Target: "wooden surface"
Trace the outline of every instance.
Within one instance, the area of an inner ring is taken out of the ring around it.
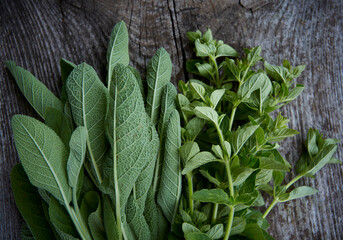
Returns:
[[[131,63],[143,73],[149,59],[159,47],[163,47],[170,53],[174,65],[172,78],[174,83],[181,79],[186,79],[184,66],[191,53],[185,32],[199,28],[204,31],[208,25],[212,30],[215,38],[223,40],[237,49],[261,45],[263,57],[273,64],[281,64],[286,57],[293,65],[306,64],[307,68],[297,82],[305,84],[306,89],[295,102],[281,110],[291,119],[290,126],[302,132],[295,139],[283,141],[283,152],[289,161],[295,162],[301,149],[301,143],[305,133],[309,127],[318,128],[325,136],[342,139],[343,131],[343,86],[343,2],[331,0],[326,1],[312,0],[285,1],[217,0],[166,0],[147,1],[132,0],[70,1],[61,0],[39,1],[1,0],[0,5],[0,112],[1,116],[0,139],[0,229],[1,239],[19,239],[19,230],[21,219],[16,208],[10,186],[10,169],[19,161],[15,148],[9,121],[13,115],[19,113],[38,117],[25,99],[5,68],[4,61],[10,59],[32,72],[56,94],[60,93],[61,85],[58,60],[63,57],[77,63],[84,61],[94,66],[101,77],[105,79],[106,64],[105,53],[110,32],[115,23],[122,19],[127,23],[130,39],[130,49]],[[277,239],[343,239],[343,167],[339,165],[331,165],[319,172],[316,179],[301,180],[298,184],[305,184],[315,187],[320,191],[317,195],[285,204],[281,204],[272,211],[268,218],[271,224],[270,232]],[[343,146],[340,142],[337,157],[342,160]]]

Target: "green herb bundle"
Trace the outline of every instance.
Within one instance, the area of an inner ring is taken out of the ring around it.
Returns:
[[[12,119],[12,126],[15,143],[21,162],[15,166],[11,174],[12,187],[17,205],[25,221],[22,230],[22,239],[35,239],[39,240],[56,239],[83,239],[87,240],[120,239],[165,239],[178,208],[181,191],[181,169],[178,151],[181,144],[181,134],[180,119],[175,103],[176,89],[170,82],[172,66],[169,54],[162,48],[158,50],[149,63],[146,79],[142,80],[138,71],[129,65],[128,33],[124,23],[120,22],[113,28],[107,52],[107,88],[102,82],[93,68],[85,63],[76,65],[64,59],[60,61],[63,86],[60,98],[58,98],[30,73],[11,61],[6,63],[21,91],[46,124],[29,116],[15,115]]]
[[[11,174],[12,187],[17,206],[25,221],[21,233],[22,239],[38,239],[135,240],[185,239],[189,240],[226,239],[273,239],[267,232],[268,224],[266,217],[276,204],[317,193],[315,189],[307,186],[293,187],[294,183],[302,177],[311,177],[327,163],[340,163],[333,157],[338,139],[324,139],[317,130],[310,129],[305,144],[306,150],[301,156],[296,166],[297,176],[287,183],[283,183],[285,173],[293,167],[278,151],[278,142],[299,132],[287,127],[288,119],[279,113],[275,119],[269,114],[295,99],[305,87],[292,81],[304,71],[304,66],[292,67],[286,59],[282,66],[273,66],[260,57],[260,47],[245,50],[245,55],[240,58],[236,50],[221,41],[214,40],[210,29],[203,34],[199,31],[187,33],[195,48],[196,58],[188,61],[186,65],[188,72],[199,78],[179,83],[180,95],[170,81],[172,64],[168,53],[161,47],[148,64],[146,77],[142,79],[137,70],[129,66],[128,35],[125,24],[121,21],[113,28],[107,52],[107,87],[103,84],[92,67],[84,63],[77,65],[64,59],[60,61],[62,81],[62,91],[59,99],[30,73],[11,61],[6,63],[21,91],[45,123],[24,115],[13,115],[12,126],[15,143],[21,162],[14,167]],[[264,198],[270,194],[272,199],[265,212],[260,212],[258,207],[265,206]],[[264,68],[258,69],[260,62],[264,62]]]
[[[341,163],[332,156],[337,148],[338,139],[323,139],[317,130],[310,129],[305,144],[306,150],[301,156],[296,165],[297,177],[284,184],[285,174],[293,167],[278,151],[280,140],[297,135],[297,131],[287,127],[288,119],[279,113],[275,119],[269,114],[295,99],[304,89],[303,85],[293,83],[295,78],[299,77],[305,66],[292,67],[286,59],[281,66],[271,65],[260,56],[261,48],[244,49],[245,53],[241,58],[236,50],[221,41],[214,40],[210,28],[203,34],[199,31],[186,33],[189,39],[194,45],[195,58],[187,62],[186,67],[188,72],[198,79],[191,79],[186,83],[180,80],[179,89],[182,93],[177,95],[177,103],[182,119],[182,144],[180,152],[185,180],[183,193],[179,208],[179,213],[173,226],[173,239],[180,239],[184,236],[188,240],[225,239],[273,239],[266,231],[269,225],[266,219],[267,215],[276,204],[315,194],[318,190],[307,186],[293,186],[301,177],[311,177],[327,163]],[[266,206],[264,199],[269,194],[273,200],[270,205]],[[263,212],[259,211],[263,205],[268,208]],[[264,62],[264,68],[261,68],[260,62]]]

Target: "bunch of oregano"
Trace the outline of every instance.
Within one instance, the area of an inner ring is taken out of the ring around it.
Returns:
[[[261,48],[246,49],[243,58],[230,46],[214,39],[210,30],[203,34],[199,31],[187,33],[195,48],[196,58],[187,62],[187,71],[202,80],[192,79],[186,83],[179,81],[180,95],[170,81],[172,64],[168,53],[163,49],[159,49],[149,63],[145,80],[133,67],[129,66],[128,33],[124,23],[120,22],[113,28],[107,52],[107,88],[102,82],[92,67],[84,63],[77,65],[62,58],[60,62],[63,85],[59,99],[30,73],[9,60],[7,65],[23,94],[45,122],[27,116],[15,115],[12,120],[14,138],[21,162],[14,167],[11,174],[12,187],[17,205],[25,221],[21,233],[22,239],[67,239],[108,240],[125,239],[129,240],[182,239],[191,240],[216,239],[273,239],[266,231],[268,224],[265,217],[276,204],[316,193],[314,188],[303,186],[294,188],[293,184],[302,177],[311,177],[327,163],[340,163],[332,157],[337,148],[337,139],[323,139],[317,130],[310,129],[305,145],[306,151],[301,156],[296,166],[298,175],[288,183],[282,183],[286,173],[292,166],[278,151],[278,142],[299,132],[287,127],[288,120],[280,114],[274,119],[269,114],[296,98],[305,87],[299,84],[293,87],[293,80],[304,70],[304,66],[291,67],[288,61],[284,61],[283,66],[270,65],[260,57]],[[273,199],[264,214],[255,207],[265,206],[264,198],[268,193]],[[256,67],[260,61],[264,61],[264,70]]]
[[[181,169],[178,152],[181,142],[180,118],[174,101],[178,91],[170,82],[172,66],[169,54],[162,48],[158,50],[149,63],[144,82],[135,68],[129,66],[128,33],[124,23],[120,22],[113,29],[107,51],[107,86],[104,85],[93,68],[85,63],[76,65],[64,59],[60,61],[63,86],[60,98],[58,98],[30,73],[11,61],[6,63],[23,94],[45,122],[27,116],[15,115],[12,119],[12,126],[15,143],[21,162],[14,167],[11,174],[12,187],[17,206],[25,221],[21,232],[22,239],[50,240],[55,239],[83,239],[87,240],[120,239],[165,239],[178,208],[178,204],[181,193]]]
[[[317,190],[309,186],[293,186],[301,177],[311,177],[327,163],[341,163],[332,156],[337,148],[338,139],[324,139],[317,130],[310,129],[305,144],[306,150],[301,156],[296,165],[297,176],[287,183],[284,182],[285,174],[293,167],[278,151],[280,141],[298,134],[296,130],[288,128],[287,124],[289,120],[279,112],[275,119],[269,114],[295,99],[304,89],[303,85],[293,83],[295,78],[299,77],[305,66],[292,67],[286,59],[281,66],[271,65],[260,56],[261,48],[244,49],[245,54],[241,56],[230,46],[214,39],[209,28],[203,35],[200,31],[186,33],[193,45],[196,57],[186,63],[187,71],[198,79],[191,79],[186,83],[180,80],[179,89],[181,93],[177,95],[177,104],[182,120],[182,144],[180,151],[183,169],[182,173],[185,178],[182,198],[179,207],[179,212],[173,226],[173,239],[181,239],[183,235],[188,240],[225,239],[273,239],[267,232],[269,225],[266,219],[267,215],[277,203],[315,194]],[[273,200],[263,213],[258,208],[266,205],[264,199],[269,194]],[[264,63],[261,69],[260,61]]]

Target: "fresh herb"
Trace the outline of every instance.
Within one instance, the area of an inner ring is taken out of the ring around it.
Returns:
[[[170,82],[172,65],[169,55],[163,48],[159,49],[150,62],[147,72],[147,81],[143,82],[137,70],[129,66],[128,33],[124,23],[120,22],[114,28],[111,35],[107,53],[108,69],[106,88],[93,68],[84,62],[78,65],[64,59],[60,61],[63,86],[60,99],[30,73],[11,61],[6,62],[7,66],[25,97],[46,123],[27,116],[15,115],[12,119],[12,126],[15,143],[21,162],[14,167],[11,176],[13,189],[16,202],[25,222],[22,228],[22,238],[47,239],[85,239],[89,240],[112,239],[164,239],[176,214],[181,193],[181,169],[178,150],[181,143],[180,117],[175,105],[176,89]]]
[[[124,22],[116,24],[111,34],[107,54],[106,87],[94,69],[85,63],[77,65],[65,59],[60,60],[63,87],[59,98],[30,73],[11,61],[5,62],[22,92],[44,122],[22,115],[13,115],[12,126],[15,143],[21,162],[14,167],[11,174],[12,187],[17,206],[25,221],[21,230],[21,239],[34,239],[135,240],[184,239],[188,240],[213,239],[273,239],[267,232],[269,225],[266,219],[268,214],[277,203],[315,194],[317,190],[311,187],[293,185],[303,177],[311,177],[328,163],[341,163],[332,156],[337,149],[338,139],[324,139],[317,130],[310,129],[305,144],[306,150],[296,164],[297,177],[284,184],[285,173],[293,167],[278,151],[280,141],[299,133],[287,126],[288,118],[271,113],[295,99],[303,91],[304,85],[294,84],[294,79],[300,76],[305,66],[292,67],[286,59],[281,67],[268,64],[260,55],[261,47],[246,49],[243,56],[222,41],[214,40],[209,28],[203,35],[200,31],[187,33],[188,37],[195,46],[196,57],[186,63],[187,71],[199,79],[179,82],[179,93],[170,81],[172,69],[170,55],[161,47],[148,63],[146,81],[135,68],[129,65],[128,33]],[[264,199],[268,193],[272,198],[272,202],[263,213],[258,207],[266,206]]]
[[[279,141],[299,133],[287,127],[288,119],[280,113],[274,119],[270,114],[296,98],[305,87],[299,84],[294,85],[294,79],[299,77],[305,66],[292,67],[286,59],[281,67],[268,64],[261,56],[261,47],[244,49],[244,55],[240,56],[233,48],[223,42],[214,39],[209,28],[203,35],[200,31],[186,33],[189,39],[194,44],[195,58],[186,62],[187,71],[197,79],[191,79],[186,83],[180,80],[179,87],[180,93],[177,97],[177,104],[182,120],[182,144],[180,151],[183,168],[182,173],[185,178],[185,185],[176,222],[173,227],[172,239],[184,238],[188,240],[207,239],[273,239],[266,231],[269,226],[266,217],[276,204],[317,193],[316,189],[306,186],[293,186],[301,177],[311,177],[327,163],[341,163],[333,157],[337,147],[338,139],[323,139],[317,130],[310,129],[305,144],[306,150],[301,156],[296,166],[297,177],[284,184],[285,174],[293,167],[279,152]],[[273,200],[264,212],[259,208],[266,205],[264,199],[266,195],[261,192],[269,193]],[[260,67],[264,62],[264,68]]]

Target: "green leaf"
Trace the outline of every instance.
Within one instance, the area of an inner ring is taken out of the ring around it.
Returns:
[[[214,109],[215,109],[217,105],[223,96],[225,92],[225,89],[218,89],[214,91],[213,91],[210,97],[210,100],[212,104]]]
[[[202,170],[200,168],[199,172],[206,178],[211,182],[219,187],[221,186],[221,182],[217,179],[214,177],[210,175],[208,171]]]
[[[201,85],[197,83],[193,82],[190,82],[190,87],[192,92],[195,99],[202,99],[203,102],[206,102],[205,98],[206,94],[206,92],[205,88]]]
[[[51,222],[55,228],[61,239],[70,240],[74,240],[78,239],[78,233],[75,228],[73,222],[70,218],[65,208],[53,197],[52,197],[49,204],[49,217]]]
[[[220,160],[216,158],[213,154],[209,152],[204,151],[198,153],[186,162],[184,169],[182,170],[182,174],[184,175],[205,164],[212,162],[216,162],[220,161]]]
[[[287,84],[288,81],[292,79],[292,77],[290,74],[288,69],[282,66],[276,66],[272,65],[267,62],[265,62],[264,65],[266,71],[268,75],[269,75],[276,80]]]
[[[230,237],[231,236],[242,233],[244,230],[246,226],[246,222],[243,218],[239,217],[234,217],[230,233]]]
[[[75,68],[68,77],[67,86],[67,92],[72,112],[73,118],[77,126],[84,126],[88,132],[87,147],[88,151],[88,155],[97,179],[100,184],[102,180],[99,167],[100,169],[101,162],[105,155],[107,147],[104,124],[107,106],[107,90],[92,67],[84,63],[82,63]]]
[[[224,234],[224,229],[223,224],[217,224],[215,225],[208,231],[206,233],[207,236],[211,238],[209,239],[220,239]]]
[[[212,31],[208,28],[207,30],[201,38],[201,40],[207,43],[211,42],[213,40]]]
[[[32,74],[26,70],[18,66],[16,66],[15,62],[11,61],[6,61],[6,65],[16,82],[21,91],[25,97],[31,105],[44,120],[46,116],[46,110],[49,108],[54,108],[63,113],[63,104],[49,89]]]
[[[187,223],[188,222],[184,222],[183,224],[182,222],[182,230],[184,234],[186,234],[192,232],[200,232],[200,230],[191,224]]]
[[[235,63],[236,62],[232,59],[226,58],[225,60],[227,67],[230,71],[237,81],[240,81],[240,72],[241,72],[240,70]]]
[[[198,30],[195,32],[187,32],[187,36],[188,38],[191,42],[195,42],[195,40],[200,38],[202,37],[202,33]]]
[[[128,66],[128,67],[134,75],[136,79],[140,89],[143,99],[145,99],[145,89],[144,87],[146,84],[145,80],[143,83],[143,80],[140,75],[140,74],[134,67],[130,66]]]
[[[104,226],[107,238],[108,239],[119,239],[119,235],[118,231],[115,217],[115,213],[110,200],[107,196],[104,195],[103,198],[103,207],[104,211],[103,212],[103,216]]]
[[[107,60],[107,68],[108,72],[107,79],[108,87],[110,87],[112,79],[113,68],[114,68],[116,64],[120,63],[126,66],[129,64],[128,37],[129,39],[128,34],[126,26],[124,22],[125,21],[121,21],[116,24],[112,30],[107,50],[106,58]]]
[[[218,125],[218,114],[213,108],[209,107],[196,107],[194,111],[195,111],[196,116],[207,121],[209,121],[213,123],[214,125]]]
[[[305,85],[300,84],[296,84],[296,88],[295,86],[289,93],[287,97],[284,101],[291,101],[293,100],[301,94],[305,87],[303,86]]]
[[[258,240],[265,240],[264,234],[262,228],[261,230],[260,226],[254,223],[249,223],[251,224],[247,224],[244,230],[241,234],[242,235],[248,237],[249,239]]]
[[[282,171],[289,171],[289,170],[288,166],[284,165],[284,164],[277,161],[270,157],[259,157],[259,168],[262,169],[266,169]],[[272,154],[271,156],[273,156]]]
[[[255,47],[251,49],[245,49],[245,50],[247,54],[247,58],[246,56],[247,60],[248,66],[252,66],[256,64],[259,61],[264,59],[261,56],[260,58],[261,48],[262,47],[258,46],[256,47]]]
[[[146,110],[152,121],[154,125],[158,122],[158,118],[160,109],[161,101],[163,90],[165,86],[170,80],[172,68],[172,65],[170,57],[166,50],[160,47],[152,58],[149,63],[147,70],[147,79],[148,91],[146,101]]]
[[[234,132],[233,133],[231,137],[231,144],[233,152],[233,155],[236,155],[240,150],[248,139],[252,136],[259,126],[260,125],[254,125],[252,126],[246,126],[237,130]]]
[[[223,204],[228,205],[231,203],[228,195],[224,190],[217,188],[216,189],[212,189],[208,190],[209,189],[205,189],[198,191],[194,192],[192,199],[201,202],[210,202],[219,204]]]
[[[300,65],[292,69],[293,78],[295,78],[299,77],[302,72],[303,72],[306,67],[306,65]]]
[[[243,102],[249,99],[250,95],[256,90],[261,88],[265,86],[265,82],[269,80],[264,73],[256,73],[242,84],[240,88],[238,89],[237,94],[239,99]]]
[[[199,57],[207,57],[211,54],[211,50],[206,44],[202,44],[199,39],[196,39],[195,42],[196,56]]]
[[[88,199],[89,204],[94,204],[91,207],[93,211],[89,214],[88,221],[89,228],[94,240],[106,240],[106,235],[103,223],[102,216],[102,208],[99,194],[95,192],[88,192],[84,197],[84,199]],[[82,202],[81,204],[81,213],[82,211]]]
[[[196,62],[195,65],[197,69],[198,70],[196,74],[211,80],[213,79],[214,72],[215,73],[213,68],[211,64],[207,63],[202,63]]]
[[[200,232],[191,232],[186,234],[185,235],[185,239],[188,240],[210,240],[212,239],[205,234]]]
[[[161,104],[161,109],[160,114],[158,128],[159,135],[165,137],[167,125],[171,114],[176,108],[175,100],[177,95],[177,91],[175,87],[172,83],[169,82],[165,87],[162,95]]]
[[[238,55],[237,51],[230,46],[226,44],[224,44],[220,45],[217,49],[216,53],[216,57],[225,57],[223,56],[230,57],[234,57],[238,56]]]
[[[232,170],[233,186],[238,186],[242,184],[255,170],[256,169],[241,167],[235,167],[237,168],[233,168]]]
[[[284,202],[299,198],[300,198],[312,195],[317,193],[319,191],[314,188],[306,186],[302,186],[294,189],[290,192],[287,194],[287,198],[281,199],[280,198],[280,202]]]
[[[20,239],[23,240],[35,240],[35,237],[34,237],[30,231],[30,230],[27,224],[25,223],[27,222],[23,222],[21,226],[20,233]],[[52,235],[52,239],[56,239],[53,237]],[[36,238],[36,239],[40,239],[41,238]]]
[[[144,103],[135,77],[129,69],[121,64],[117,64],[114,68],[113,73],[113,80],[111,83],[110,91],[108,119],[106,120],[108,135],[113,153],[113,182],[115,185],[115,199],[117,211],[116,220],[119,221],[125,216],[125,206],[134,187],[137,188],[137,194],[139,193],[142,198],[147,194],[151,182],[143,184],[145,186],[138,186],[138,178],[145,175],[149,164],[155,164],[155,156],[157,155],[159,144],[157,133],[144,110]],[[151,171],[148,180],[152,178],[153,171]],[[150,170],[154,170],[151,166]],[[120,225],[123,223],[116,223]]]
[[[61,76],[62,82],[62,89],[60,97],[62,103],[64,104],[68,101],[68,97],[66,91],[66,82],[68,77],[71,72],[76,66],[75,64],[63,58],[61,58],[60,61]]]
[[[45,190],[49,192],[54,196],[62,203],[68,205],[71,200],[71,189],[68,184],[66,168],[67,164],[67,150],[63,143],[53,130],[49,128],[39,121],[31,117],[20,115],[15,115],[12,119],[12,126],[14,138],[19,157],[26,172],[32,184],[37,187]]]
[[[212,145],[212,148],[211,149],[219,159],[224,159],[224,157],[222,149],[219,145]]]
[[[69,144],[70,150],[69,156],[67,164],[68,181],[70,186],[75,189],[78,184],[78,181],[79,177],[83,164],[86,152],[86,144],[88,135],[87,134],[87,130],[85,127],[79,126],[73,133]]]
[[[179,149],[181,145],[181,139],[180,118],[177,110],[175,109],[171,114],[167,129],[166,139],[165,144],[165,151],[161,174],[160,180],[160,184],[159,189],[157,195],[157,202],[161,208],[166,218],[172,223],[173,223],[178,208],[178,204],[181,194],[182,181],[181,170],[181,166],[179,153]]]
[[[179,149],[180,157],[184,165],[193,157],[198,153],[200,152],[200,149],[197,143],[195,142],[185,142]]]
[[[279,186],[282,182],[284,178],[284,174],[282,172],[278,171],[273,171],[273,175],[272,173],[274,183],[274,187]]]
[[[61,139],[67,148],[69,148],[69,143],[71,136],[73,127],[71,124],[71,119],[65,114],[56,109],[52,108],[47,108],[46,112],[45,123],[45,124],[56,132],[56,133]]]
[[[11,172],[11,184],[13,192],[14,197],[18,208],[26,223],[26,229],[22,229],[22,233],[26,236],[33,235],[32,239],[42,240],[49,239],[54,239],[54,234],[48,221],[45,216],[42,206],[42,200],[36,188],[32,186],[21,164],[17,163],[13,168]]]
[[[188,122],[185,128],[186,132],[185,134],[187,139],[190,141],[194,141],[203,128],[206,122],[206,121],[197,117],[194,117]]]

